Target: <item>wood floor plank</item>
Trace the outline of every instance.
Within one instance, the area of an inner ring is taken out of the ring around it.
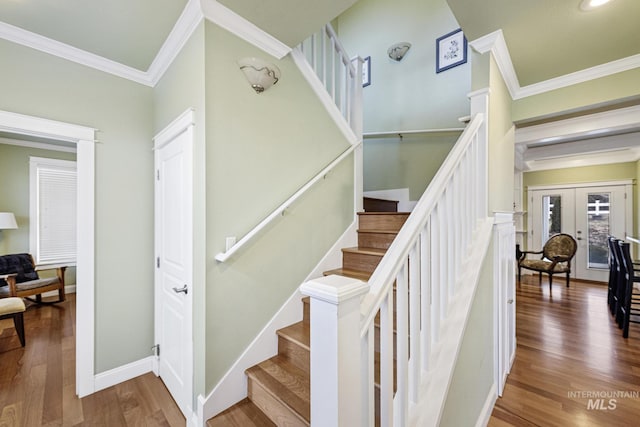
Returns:
[[[161,380],[150,373],[80,399],[75,395],[75,294],[68,294],[65,302],[51,306],[40,306],[29,304],[24,315],[26,342],[24,349],[20,344],[11,319],[3,319],[0,323],[0,427],[42,427],[93,426],[116,427],[142,426],[149,427],[184,427],[185,419]]]
[[[517,346],[515,360],[502,397],[496,403],[488,425],[493,427],[510,426],[628,426],[637,425],[640,417],[640,326],[632,327],[629,339],[624,339],[614,320],[608,311],[606,285],[573,281],[569,288],[555,283],[551,293],[545,280],[540,287],[536,277],[524,276],[521,284],[517,285],[516,300],[516,328]],[[597,396],[626,391],[635,393],[633,397],[607,398],[600,402]]]

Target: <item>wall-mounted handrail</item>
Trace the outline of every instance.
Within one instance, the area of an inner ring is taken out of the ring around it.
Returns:
[[[302,196],[315,184],[322,179],[335,168],[338,164],[352,153],[360,144],[350,145],[350,147],[323,169],[303,186],[284,202],[250,231],[241,239],[225,252],[218,253],[215,257],[216,261],[224,262],[227,260],[248,242],[256,236],[269,224]]]

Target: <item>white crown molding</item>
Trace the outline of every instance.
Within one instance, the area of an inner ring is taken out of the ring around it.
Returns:
[[[582,137],[592,137],[598,133],[627,130],[631,130],[640,126],[640,106],[633,106],[625,108],[602,112],[531,126],[516,129],[515,134],[515,141],[516,145],[523,144],[533,144],[537,142],[541,142],[546,143],[562,139]],[[553,140],[548,138],[556,138]]]
[[[214,0],[189,0],[182,13],[147,71],[142,71],[134,68],[83,50],[0,21],[0,38],[114,75],[151,87],[155,86],[164,74],[204,17],[280,60],[292,49],[224,6]]]
[[[491,51],[511,96],[515,100],[547,92],[626,71],[640,67],[640,54],[596,66],[565,75],[522,87],[520,85],[501,29],[479,38],[469,43],[472,48],[482,54]]]
[[[201,0],[201,5],[204,16],[210,21],[216,24],[259,48],[278,59],[282,58],[290,52],[291,48],[239,15],[229,9],[215,0]]]
[[[28,47],[83,65],[105,72],[148,86],[153,86],[147,73],[77,48],[3,22],[0,22],[0,38]]]
[[[204,16],[201,9],[199,0],[189,0],[180,16],[169,35],[163,44],[146,73],[150,81],[152,86],[156,85],[170,66],[189,39],[202,20]]]
[[[502,30],[498,30],[481,37],[469,43],[473,49],[482,54],[491,51],[504,80],[512,99],[516,99],[520,86],[503,34]]]
[[[589,166],[620,163],[633,162],[640,159],[640,148],[628,148],[626,149],[612,150],[583,154],[546,159],[534,160],[525,160],[526,167],[523,170],[530,171],[535,171]]]

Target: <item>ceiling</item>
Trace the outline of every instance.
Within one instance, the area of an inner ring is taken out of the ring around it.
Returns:
[[[580,9],[580,0],[446,0],[470,41],[500,29],[503,33],[520,86],[526,86],[614,61],[640,55],[640,0],[614,0],[598,9],[584,11]]]
[[[171,43],[172,31],[196,11],[214,7],[213,15],[230,10],[270,35],[286,47],[294,46],[352,5],[356,0],[109,0],[0,0],[0,36],[12,41],[35,38],[40,44],[54,39],[74,53],[65,57],[93,56],[105,60],[99,64],[120,66],[133,70],[119,75],[153,85],[162,71],[153,70],[154,62],[170,46],[179,46]],[[524,88],[584,70],[622,61],[628,66],[640,68],[640,0],[615,0],[599,9],[587,12],[580,9],[578,0],[446,0],[468,39],[472,41],[498,30],[502,31],[515,76],[516,86]],[[627,130],[626,134],[639,131],[640,118],[638,128]],[[555,143],[569,142],[560,138]],[[147,79],[152,71],[156,77]],[[639,98],[632,103],[640,104]],[[540,141],[533,141],[531,147]]]

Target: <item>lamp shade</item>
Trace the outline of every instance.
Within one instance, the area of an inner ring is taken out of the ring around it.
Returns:
[[[16,229],[18,228],[14,214],[9,212],[0,212],[0,230],[3,229]]]
[[[280,78],[280,71],[278,67],[272,64],[257,58],[249,57],[238,60],[237,63],[251,86],[258,94],[263,92],[278,82]]]

